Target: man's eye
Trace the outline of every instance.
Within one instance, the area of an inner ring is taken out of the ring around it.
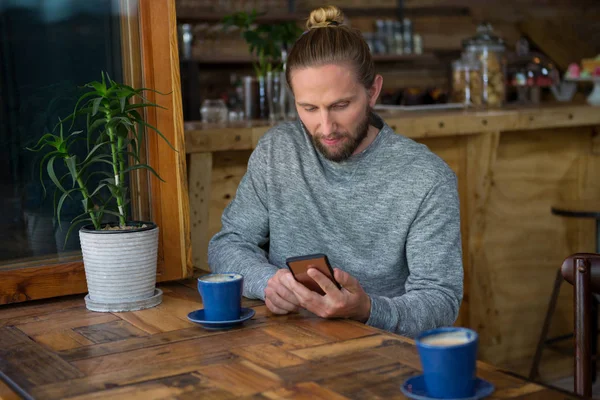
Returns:
[[[309,107],[305,108],[305,111],[310,112],[312,112],[316,110],[318,108],[314,107]]]
[[[349,103],[345,102],[343,103],[341,103],[334,105],[335,110],[336,109],[343,109],[347,107]]]

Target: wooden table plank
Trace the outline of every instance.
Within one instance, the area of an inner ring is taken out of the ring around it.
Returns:
[[[303,364],[307,361],[306,360],[287,351],[280,345],[268,343],[270,344],[263,344],[240,347],[235,349],[232,349],[231,352],[258,365],[264,366],[268,368],[279,368]]]
[[[253,329],[246,331],[240,330],[229,335],[216,335],[208,337],[204,337],[162,345],[102,356],[72,362],[72,364],[87,375],[127,369],[134,369],[147,364],[153,364],[165,367],[186,358],[196,358],[200,360],[209,359],[213,356],[226,352],[236,347],[262,343],[269,343],[273,338],[260,330]]]
[[[57,354],[50,351],[36,343],[18,329],[14,327],[4,327],[0,329],[0,369],[4,373],[10,376],[11,379],[24,390],[28,390],[38,385],[54,382],[63,382],[83,376],[83,374],[67,362],[61,359]]]
[[[58,312],[67,311],[73,309],[85,309],[85,304],[82,304],[80,296],[68,296],[68,297],[49,300],[34,301],[34,302],[19,304],[13,304],[2,306],[0,314],[0,326],[13,325],[21,323],[24,319],[52,314]]]
[[[90,341],[89,345],[112,342],[132,338],[144,337],[148,334],[123,320],[119,320],[111,322],[89,326],[76,328],[73,330]]]
[[[224,365],[207,366],[199,369],[199,374],[206,379],[208,379],[210,384],[235,396],[248,396],[272,389],[280,386],[282,382],[278,376],[247,361],[241,361],[241,362]]]
[[[333,391],[354,399],[370,399],[379,398],[392,399],[396,398],[401,399],[405,398],[403,394],[398,390],[400,384],[405,380],[418,373],[415,369],[411,368],[399,363],[393,363],[365,371],[338,376],[320,381],[320,385]]]
[[[188,280],[185,285],[178,283],[163,284],[165,301],[154,309],[128,313],[91,313],[84,308],[82,296],[78,301],[61,302],[61,307],[48,301],[46,314],[44,305],[19,309],[13,306],[0,329],[0,375],[9,380],[28,396],[47,400],[70,399],[149,399],[154,398],[201,399],[376,399],[404,399],[399,387],[406,379],[419,373],[420,361],[413,341],[351,321],[321,319],[307,312],[278,316],[270,314],[262,302],[243,300],[255,308],[256,316],[239,327],[224,331],[208,331],[185,320],[188,311],[201,307],[201,301]],[[503,372],[488,364],[478,363],[478,376],[490,381],[497,387],[493,398],[516,399],[564,399],[576,397],[535,384]]]
[[[281,388],[263,393],[263,396],[269,399],[285,399],[308,400],[344,400],[349,398],[344,396],[343,396],[333,391],[323,387],[313,382],[305,382],[289,387]]]
[[[293,366],[275,370],[279,376],[283,378],[285,382],[292,383],[297,383],[307,381],[319,380],[337,377],[360,371],[367,371],[376,368],[397,363],[397,361],[393,361],[368,351],[357,352],[310,362],[310,369],[305,365]]]
[[[139,400],[177,398],[187,393],[197,393],[200,386],[200,378],[194,374],[182,374],[176,376],[160,379],[150,382],[146,382],[138,386],[129,386],[111,389],[107,391],[99,392],[90,395],[88,394],[73,397],[69,398],[73,400],[80,399],[105,399],[109,398],[112,400],[118,399],[129,400]]]
[[[167,365],[154,364],[138,366],[134,369],[125,369],[87,376],[69,381],[69,386],[61,382],[38,386],[31,391],[34,397],[46,400],[59,400],[95,392],[104,393],[107,389],[123,387],[135,387],[166,378],[195,372],[204,365],[218,364],[222,365],[237,361],[237,357],[232,357],[228,352],[219,352],[208,357],[188,358],[182,359]]]
[[[296,321],[290,322],[294,325],[302,327],[302,328],[319,334],[336,341],[341,340],[355,339],[364,336],[373,335],[373,329],[362,324],[352,324],[347,321],[341,320],[333,320],[327,324],[323,324],[317,319],[301,319]]]
[[[383,335],[374,335],[356,339],[348,340],[342,342],[311,347],[293,351],[291,353],[307,360],[318,360],[361,350],[369,349],[381,346],[389,338]]]
[[[79,348],[94,344],[93,342],[84,336],[70,329],[63,330],[58,330],[40,335],[33,336],[32,339],[38,343],[46,346],[52,350],[59,351]]]
[[[90,311],[84,308],[71,309],[72,310],[49,314],[40,316],[30,317],[16,324],[21,331],[29,336],[33,336],[45,334],[55,331],[99,324],[118,320],[118,317],[109,313],[98,313]]]

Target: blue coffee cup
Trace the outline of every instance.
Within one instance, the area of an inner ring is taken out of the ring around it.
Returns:
[[[221,273],[219,274],[210,274],[202,276],[198,278],[198,289],[202,298],[204,309],[204,318],[208,321],[231,321],[240,319],[243,282],[243,275],[232,273]]]
[[[448,327],[429,330],[421,333],[416,339],[416,343],[422,366],[425,384],[428,395],[435,398],[459,398],[470,397],[475,394],[476,366],[478,343],[478,336],[476,332],[470,329],[458,327]]]

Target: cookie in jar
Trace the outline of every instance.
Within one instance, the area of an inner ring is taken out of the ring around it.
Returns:
[[[455,60],[452,64],[452,102],[465,104],[467,106],[482,106],[483,94],[481,67],[478,61],[464,56],[460,60]]]

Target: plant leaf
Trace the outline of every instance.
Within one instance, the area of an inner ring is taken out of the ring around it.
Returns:
[[[48,160],[47,169],[49,176],[52,181],[57,187],[59,189],[63,192],[67,192],[66,191],[57,178],[54,169],[54,160],[59,156],[53,156]]]
[[[40,138],[34,147],[30,148],[31,147],[26,147],[27,150],[36,152],[41,150],[45,147],[49,145],[52,146],[55,141],[56,137],[52,134],[50,133],[46,133]],[[50,139],[54,139],[55,140],[50,140]]]
[[[95,152],[102,148],[104,146],[108,144],[110,142],[102,142],[98,144],[97,144],[93,147],[91,151],[89,151],[87,157],[83,160],[81,164],[83,165],[84,164],[93,156]]]
[[[138,164],[127,168],[122,172],[125,173],[133,170],[140,169],[146,169],[150,171],[152,173],[160,180],[163,182],[165,182],[158,174],[153,168],[146,164]]]
[[[117,217],[121,217],[122,215],[118,212],[106,209],[103,209],[102,212],[105,213],[117,216]]]
[[[92,124],[87,126],[88,137],[99,127],[103,124],[107,124],[107,119],[104,117],[96,117],[98,118],[94,118]]]
[[[76,188],[72,189],[68,191],[63,193],[56,207],[56,214],[59,226],[62,230],[61,224],[61,220],[60,216],[64,201],[65,201],[68,196],[70,199],[70,193],[74,192],[75,191],[79,191],[82,189]]]
[[[97,163],[103,163],[107,164],[111,166],[113,165],[112,160],[111,160],[109,155],[105,155],[101,156],[97,156],[88,161],[88,162],[81,167],[80,173],[81,173],[91,165]],[[109,158],[108,160],[105,158]]]
[[[152,102],[147,102],[145,103],[139,103],[131,104],[126,107],[125,108],[124,112],[127,111],[140,108],[153,107],[159,108],[167,110],[167,108]]]
[[[98,112],[98,110],[100,106],[100,104],[103,99],[104,98],[100,98],[102,97],[94,99],[93,104],[92,112],[92,116],[95,116]]]
[[[64,158],[64,161],[67,167],[72,178],[72,186],[75,186],[76,181],[78,177],[77,170],[77,160],[76,155],[72,155],[74,156],[68,156]]]
[[[103,184],[99,184],[92,194],[90,194],[90,197],[92,197],[96,195],[102,188],[108,186],[106,183],[101,183]]]
[[[83,218],[77,219],[77,218],[73,220],[72,220],[68,231],[65,237],[65,242],[63,246],[63,250],[64,250],[67,242],[74,228],[76,228],[80,222],[88,221],[93,222],[91,218]],[[86,216],[89,213],[85,213]]]
[[[140,124],[150,128],[156,132],[168,145],[168,146],[176,152],[178,152],[171,144],[168,140],[157,128],[146,122],[142,120],[137,120],[138,124],[139,122]]]

